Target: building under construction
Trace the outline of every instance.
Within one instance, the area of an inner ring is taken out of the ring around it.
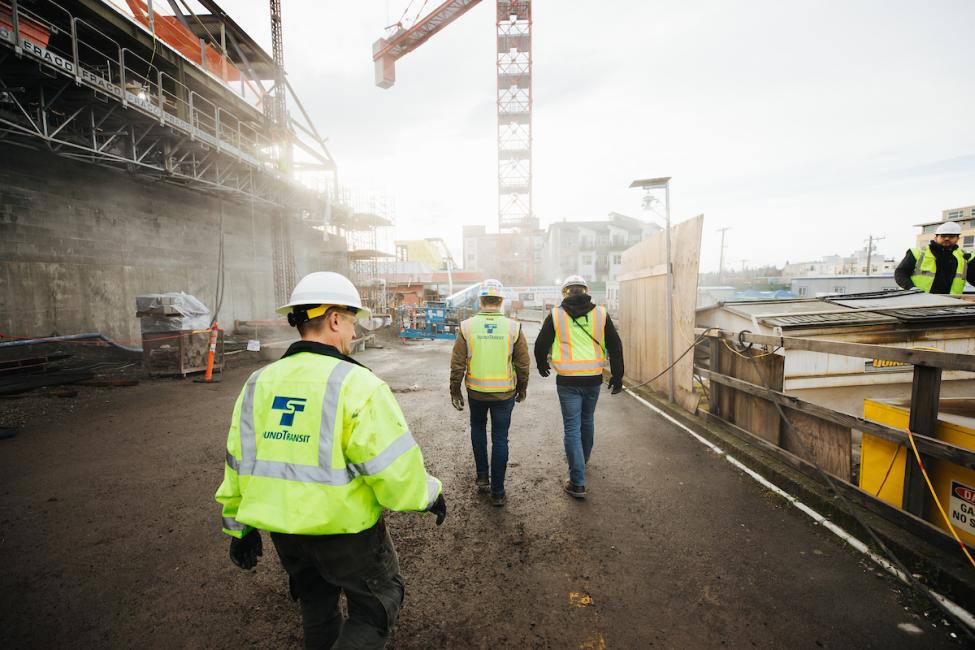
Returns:
[[[346,269],[345,239],[326,232],[331,211],[340,211],[335,194],[337,169],[320,135],[284,78],[281,29],[273,29],[275,56],[269,55],[212,0],[200,0],[198,13],[188,4],[169,3],[175,12],[164,16],[143,0],[80,0],[73,2],[6,0],[0,3],[0,133],[5,153],[0,159],[0,329],[15,336],[96,330],[123,339],[136,339],[133,296],[146,292],[179,290],[200,296],[225,320],[267,318],[275,305],[284,303],[297,277],[314,269]],[[317,184],[296,182],[316,173]]]

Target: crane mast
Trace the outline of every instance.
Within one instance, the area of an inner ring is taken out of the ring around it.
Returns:
[[[530,0],[497,0],[497,130],[498,152],[498,225],[499,231],[498,260],[503,282],[533,284],[534,254],[534,235],[539,223],[533,214],[532,197],[532,41],[531,37],[532,17]]]
[[[272,100],[268,107],[270,119],[280,128],[287,128],[286,90],[284,66],[283,32],[282,25],[281,0],[270,0],[271,23],[272,33],[272,54],[274,62],[274,86]]]
[[[532,202],[532,23],[531,0],[496,0],[497,83],[496,87],[498,167],[498,276],[504,283],[533,284],[535,236],[539,221],[534,217]],[[417,48],[477,4],[481,0],[447,0],[408,30],[401,26],[387,38],[380,38],[373,45],[376,85],[388,89],[395,84],[395,62]]]

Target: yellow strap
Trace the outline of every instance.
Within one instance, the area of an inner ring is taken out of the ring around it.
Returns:
[[[326,311],[333,305],[319,305],[321,306],[306,311],[309,320],[320,316],[326,313]]]
[[[969,552],[964,542],[960,539],[955,530],[940,502],[925,469],[919,453],[915,444],[913,432],[908,427],[907,432],[910,443],[925,481],[943,519],[952,535],[959,544],[963,552],[974,568],[975,562]]]

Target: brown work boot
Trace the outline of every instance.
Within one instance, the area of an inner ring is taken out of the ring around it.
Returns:
[[[572,484],[570,480],[566,480],[563,487],[565,492],[576,499],[583,499],[586,497],[587,493],[586,487]]]
[[[486,492],[490,490],[490,481],[488,473],[478,473],[476,477],[476,487],[479,492]]]

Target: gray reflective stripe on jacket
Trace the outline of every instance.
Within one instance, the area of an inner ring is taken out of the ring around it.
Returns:
[[[242,531],[248,528],[248,526],[244,524],[239,523],[233,518],[224,516],[222,519],[223,528],[229,530],[238,531]]]
[[[332,370],[327,380],[322,409],[319,443],[318,465],[310,465],[257,459],[257,453],[253,406],[256,384],[264,368],[254,373],[245,387],[240,416],[239,428],[242,458],[238,460],[228,453],[227,465],[239,474],[337,486],[347,485],[358,476],[366,476],[380,473],[417,444],[409,431],[405,432],[374,457],[361,463],[348,465],[342,468],[331,467],[335,427],[342,385],[355,365],[341,361]]]
[[[427,478],[427,487],[428,499],[427,510],[433,505],[440,493],[440,486],[437,480],[429,476]]]
[[[924,247],[916,257],[916,262],[913,275],[931,277],[936,277],[936,272],[921,271],[922,263],[929,251],[929,247]],[[967,279],[967,267],[969,262],[965,257],[963,252],[961,263],[956,265],[955,279]]]

